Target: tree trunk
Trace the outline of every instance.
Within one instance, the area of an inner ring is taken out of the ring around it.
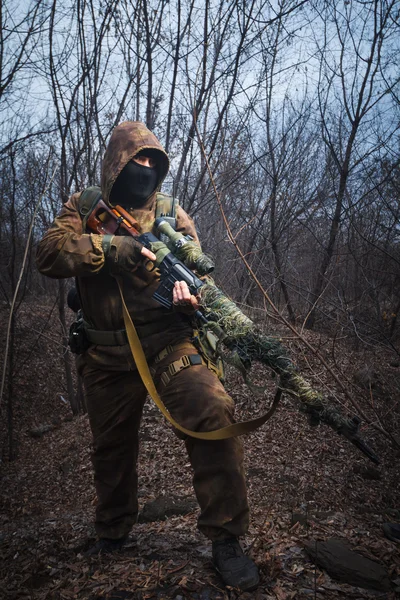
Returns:
[[[14,354],[15,332],[15,322],[16,322],[14,314],[11,317],[10,340],[8,359],[8,376],[7,393],[8,397],[7,406],[7,419],[8,441],[8,458],[10,462],[16,458],[16,452],[14,436],[13,417],[14,416],[13,405],[14,388],[13,384],[14,380],[13,374]]]
[[[62,329],[62,346],[66,349],[63,354],[63,358],[66,378],[66,382],[68,399],[70,403],[72,412],[75,415],[79,414],[79,407],[74,389],[73,376],[73,368],[70,354],[68,350],[68,332],[65,315],[65,280],[62,279],[58,280],[59,288],[59,305],[58,303],[60,321]]]

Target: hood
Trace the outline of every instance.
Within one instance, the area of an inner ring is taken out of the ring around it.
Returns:
[[[120,172],[131,159],[142,150],[148,149],[152,151],[152,155],[156,158],[158,177],[157,190],[168,173],[169,167],[169,158],[161,144],[154,134],[141,122],[137,121],[126,121],[117,126],[113,131],[105,153],[102,166],[101,185],[103,201],[109,203],[110,192],[113,185]]]

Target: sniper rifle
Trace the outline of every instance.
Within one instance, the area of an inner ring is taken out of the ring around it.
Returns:
[[[95,233],[106,234],[117,234],[121,229],[133,236],[156,255],[155,266],[160,270],[160,284],[153,296],[161,305],[168,309],[172,307],[172,293],[176,281],[185,281],[192,295],[199,296],[203,310],[197,310],[194,315],[201,324],[209,326],[219,339],[234,355],[244,374],[250,369],[252,360],[258,360],[274,370],[280,377],[280,388],[301,401],[300,410],[308,414],[311,425],[325,423],[347,439],[376,464],[380,462],[378,457],[359,435],[361,420],[358,416],[347,418],[335,407],[328,404],[298,373],[293,363],[279,341],[259,333],[250,319],[211,282],[199,279],[193,271],[202,276],[208,275],[215,269],[212,260],[202,252],[200,247],[191,237],[175,231],[167,221],[161,217],[155,221],[156,231],[168,241],[167,245],[151,233],[140,234],[138,222],[120,206],[109,207],[101,199],[88,216],[87,227]]]

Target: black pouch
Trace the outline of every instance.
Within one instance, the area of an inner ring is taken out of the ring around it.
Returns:
[[[79,355],[84,353],[89,347],[91,345],[88,339],[85,331],[83,315],[82,315],[81,311],[78,311],[76,319],[70,326],[68,342],[69,347],[72,353]]]

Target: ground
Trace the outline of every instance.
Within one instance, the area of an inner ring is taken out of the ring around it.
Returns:
[[[193,502],[190,467],[183,445],[150,401],[146,405],[141,435],[140,482],[140,504],[142,509],[159,496],[187,504],[186,513],[135,525],[126,548],[117,555],[87,558],[85,552],[95,539],[93,519],[96,500],[92,481],[90,429],[86,415],[72,417],[65,395],[62,366],[53,349],[45,355],[20,346],[18,359],[22,365],[14,390],[15,427],[19,458],[11,462],[3,460],[0,473],[0,598],[40,600],[203,599],[292,599],[395,598],[400,585],[399,545],[386,539],[382,532],[382,522],[400,520],[398,451],[370,426],[363,427],[362,434],[382,459],[377,468],[348,442],[326,427],[311,428],[289,398],[284,398],[274,416],[261,428],[244,438],[252,526],[242,544],[259,566],[262,580],[257,591],[245,594],[225,587],[212,567],[210,544],[196,529],[197,508]],[[358,403],[368,400],[375,402],[382,421],[393,429],[399,417],[398,366],[391,353],[380,348],[353,350],[347,339],[341,342],[318,334],[307,333],[309,339],[332,365],[346,375],[350,384],[363,369],[372,369],[377,382],[365,393],[358,387]],[[306,543],[333,538],[344,540],[352,549],[384,566],[392,585],[391,591],[367,589],[336,581],[312,562],[305,550]],[[284,339],[304,375],[336,401],[344,402],[331,380],[314,357],[304,353],[294,339]],[[235,400],[239,419],[266,411],[271,393],[256,397],[241,381],[239,374],[229,369],[227,387]],[[29,311],[20,315],[19,333],[32,326],[37,314]],[[256,365],[253,375],[255,382],[275,385],[269,374]],[[32,437],[32,430],[43,425],[51,425],[51,430],[38,437]]]

